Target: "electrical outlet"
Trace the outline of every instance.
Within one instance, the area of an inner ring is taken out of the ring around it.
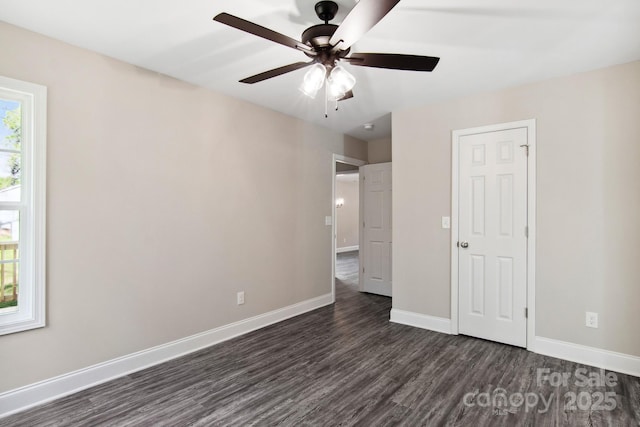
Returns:
[[[240,305],[244,304],[245,302],[245,295],[244,291],[242,291],[237,293],[237,304]]]
[[[598,328],[598,313],[590,312],[586,312],[586,326],[592,328]]]

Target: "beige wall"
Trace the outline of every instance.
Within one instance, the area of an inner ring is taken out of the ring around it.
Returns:
[[[392,138],[384,138],[382,139],[373,140],[368,142],[368,163],[373,164],[391,162],[392,160]]]
[[[640,335],[638,331],[638,303],[640,296],[640,153],[640,61],[619,66],[393,114],[394,250],[394,308],[446,318],[450,317],[450,233],[440,228],[440,217],[451,213],[451,130],[533,118],[537,119],[537,206],[536,331],[539,336],[640,356]],[[585,310],[600,313],[600,329],[585,328]]]
[[[339,178],[336,181],[336,198],[343,198],[345,202],[343,207],[336,209],[336,217],[337,239],[336,246],[338,249],[348,247],[359,246],[359,180],[351,181],[344,181]],[[350,174],[357,177],[360,174]]]
[[[324,216],[332,214],[332,152],[366,160],[367,144],[283,115],[1,23],[0,40],[12,40],[2,45],[1,75],[48,86],[47,328],[0,337],[2,369],[1,392],[121,356],[331,292],[331,228],[324,225]],[[246,291],[246,305],[236,306],[236,291]]]

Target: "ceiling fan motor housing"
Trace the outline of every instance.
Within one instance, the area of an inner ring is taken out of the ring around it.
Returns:
[[[332,1],[321,1],[315,4],[315,10],[318,17],[326,23],[313,26],[306,29],[302,34],[301,39],[303,43],[313,48],[316,52],[331,48],[329,41],[337,29],[337,25],[327,23],[334,18],[338,10],[338,5]]]
[[[334,19],[338,11],[338,4],[332,1],[321,1],[315,4],[315,10],[318,17],[326,23],[312,26],[308,28],[302,33],[301,40],[303,43],[313,48],[313,53],[304,52],[308,56],[315,59],[315,61],[323,64],[328,67],[333,67],[337,59],[348,55],[349,49],[342,51],[333,51],[333,47],[330,43],[330,39],[338,28],[338,25],[329,24],[328,22]]]
[[[302,34],[301,39],[303,43],[320,50],[324,49],[332,47],[329,42],[331,37],[339,26],[331,24],[320,24],[307,28]]]
[[[350,52],[350,49],[333,51],[330,41],[332,36],[339,26],[331,24],[320,24],[308,28],[302,34],[301,39],[303,43],[313,48],[314,53],[310,53],[304,52],[306,55],[327,66],[333,66],[336,60],[345,56]]]

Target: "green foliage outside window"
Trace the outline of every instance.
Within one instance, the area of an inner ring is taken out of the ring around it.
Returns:
[[[3,119],[4,126],[12,132],[6,136],[4,140],[8,142],[7,147],[16,150],[20,150],[21,146],[21,113],[19,105],[16,109],[7,111]],[[17,153],[13,153],[9,158],[9,165],[10,176],[0,177],[0,189],[1,189],[20,184],[20,171],[21,167],[20,160],[20,155]]]

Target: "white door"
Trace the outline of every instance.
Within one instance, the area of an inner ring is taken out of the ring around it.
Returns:
[[[518,346],[526,347],[527,253],[527,128],[519,128],[464,136],[459,138],[459,213],[458,273],[459,281],[459,333]]]
[[[363,290],[370,293],[391,296],[392,286],[392,272],[391,268],[392,250],[392,230],[391,226],[392,216],[392,183],[391,179],[392,163],[384,163],[363,166],[359,168],[362,177],[364,206],[363,213],[363,248],[361,248]]]

